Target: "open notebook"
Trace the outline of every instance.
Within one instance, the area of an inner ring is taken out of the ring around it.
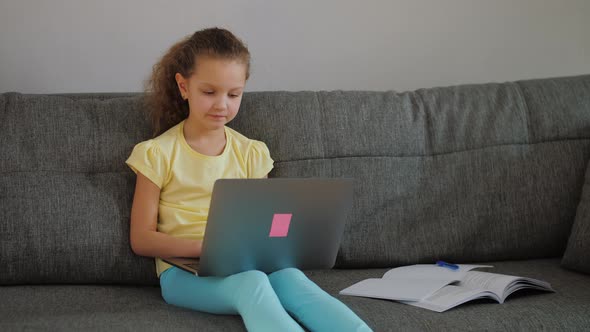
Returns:
[[[477,299],[488,298],[503,303],[508,296],[514,292],[525,288],[549,291],[555,292],[549,283],[537,279],[485,272],[477,271],[471,271],[477,268],[492,267],[487,265],[469,265],[459,264],[456,270],[432,264],[419,264],[391,269],[380,278],[372,278],[361,281],[341,291],[339,294],[393,300],[419,307],[439,312],[443,312],[463,303]]]

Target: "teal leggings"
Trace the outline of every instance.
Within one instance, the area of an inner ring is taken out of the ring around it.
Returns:
[[[160,282],[163,299],[169,304],[194,310],[216,314],[240,314],[248,331],[304,331],[298,322],[311,331],[372,331],[365,323],[344,304],[324,291],[304,275],[300,270],[293,268],[284,269],[268,275],[259,271],[248,271],[225,277],[199,277],[173,266],[160,275]]]

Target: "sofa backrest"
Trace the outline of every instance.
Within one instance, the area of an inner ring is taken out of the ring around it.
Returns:
[[[0,212],[0,284],[47,283],[124,283],[153,284],[157,282],[153,260],[137,257],[131,252],[129,242],[129,218],[135,180],[124,162],[135,142],[149,136],[149,122],[141,117],[140,97],[123,95],[66,97],[55,95],[30,95],[7,93],[0,96]]]
[[[464,262],[555,257],[563,255],[581,193],[586,165],[590,157],[590,75],[583,76],[422,89],[411,92],[265,92],[251,93],[243,103],[241,112],[234,128],[267,143],[277,162],[272,177],[303,177],[307,176],[352,177],[356,179],[355,198],[336,266],[350,268],[383,267],[432,262],[437,259]]]
[[[580,196],[586,165],[590,157],[590,75],[583,76],[422,89],[411,92],[342,91],[320,92],[246,92],[237,118],[228,125],[249,137],[267,142],[276,165],[270,177],[355,177],[355,197],[337,261],[338,268],[387,267],[446,259],[459,262],[555,257],[563,254]],[[151,128],[141,104],[142,94],[30,95],[7,93],[0,95],[0,265],[0,284],[47,283],[114,283],[157,284],[153,260],[135,256],[129,246],[129,217],[136,175],[123,163],[137,142],[150,138]]]

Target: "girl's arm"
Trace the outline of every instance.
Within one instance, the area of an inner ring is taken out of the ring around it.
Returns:
[[[132,251],[136,254],[142,256],[165,258],[172,257],[199,257],[201,252],[202,241],[177,238],[157,231],[157,223],[160,192],[160,188],[143,175],[138,172],[136,185],[131,212],[130,239]]]

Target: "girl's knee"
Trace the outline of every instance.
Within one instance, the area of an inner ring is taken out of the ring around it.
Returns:
[[[227,278],[239,283],[240,288],[253,289],[251,290],[258,289],[261,287],[270,286],[270,283],[268,277],[264,272],[256,270],[250,270],[252,271],[247,271],[236,274]]]
[[[258,270],[250,270],[248,271],[242,272],[231,276],[231,278],[237,278],[241,279],[245,281],[258,282],[263,282],[267,279],[267,275],[263,272]]]
[[[279,280],[306,280],[307,276],[300,270],[299,269],[290,267],[291,268],[286,268],[272,273],[269,276],[271,283],[276,282]]]
[[[289,267],[275,272],[275,273],[280,274],[284,274],[298,276],[305,276],[303,272],[302,271],[298,269],[293,267]]]
[[[240,273],[231,276],[226,279],[227,281],[232,283],[234,285],[229,289],[232,289],[232,296],[235,309],[241,313],[245,310],[249,310],[251,306],[257,303],[261,303],[276,296],[267,275],[260,271],[253,270]]]

